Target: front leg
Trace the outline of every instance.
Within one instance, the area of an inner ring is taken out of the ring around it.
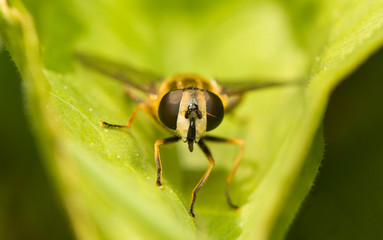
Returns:
[[[161,182],[162,174],[162,167],[159,150],[159,146],[176,142],[180,139],[178,136],[174,136],[176,137],[165,138],[167,139],[156,140],[155,145],[155,159],[157,170],[157,178],[156,183],[159,188],[163,188],[163,186]]]

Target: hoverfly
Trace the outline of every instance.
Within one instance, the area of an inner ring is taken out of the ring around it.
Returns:
[[[230,200],[229,187],[235,173],[241,161],[245,146],[245,140],[227,138],[205,135],[205,133],[218,127],[224,118],[224,114],[233,109],[240,101],[245,92],[269,87],[286,85],[297,82],[247,82],[218,85],[216,81],[193,74],[181,74],[165,78],[151,73],[139,71],[131,67],[88,54],[78,53],[77,58],[83,65],[100,73],[122,82],[125,86],[125,91],[138,105],[132,113],[126,125],[119,125],[100,121],[101,127],[124,128],[130,128],[137,114],[141,109],[145,110],[148,114],[173,133],[173,136],[155,141],[155,160],[157,171],[156,185],[160,188],[164,188],[161,182],[162,176],[162,169],[159,146],[174,143],[180,140],[186,143],[190,152],[194,150],[194,144],[198,145],[208,160],[209,166],[193,190],[189,210],[191,217],[195,220],[194,207],[197,193],[207,180],[215,164],[213,157],[205,142],[214,142],[234,144],[240,146],[240,150],[232,168],[226,179],[226,197],[229,206],[234,209],[239,208]],[[138,79],[145,84],[139,84],[133,79]],[[137,92],[141,92],[146,98],[141,97]]]

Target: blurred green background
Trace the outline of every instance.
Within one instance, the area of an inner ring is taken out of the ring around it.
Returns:
[[[324,127],[326,143],[325,157],[314,187],[290,229],[287,239],[377,239],[383,235],[383,230],[380,225],[383,221],[383,193],[380,186],[383,181],[383,109],[380,105],[383,101],[381,90],[383,86],[382,78],[383,50],[380,50],[339,86],[331,98],[324,121]],[[8,53],[3,48],[0,52],[0,187],[0,239],[73,239],[69,224],[63,208],[45,171],[28,125],[27,110],[23,103],[21,81]]]
[[[27,110],[23,101],[23,94],[20,76],[8,53],[2,48],[0,52],[0,151],[0,239],[8,240],[17,239],[74,239],[63,208],[60,204],[59,198],[55,193],[48,175],[44,170],[43,164],[38,152],[37,147],[29,127]]]

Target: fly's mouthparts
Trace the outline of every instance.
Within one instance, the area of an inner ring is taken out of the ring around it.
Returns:
[[[193,151],[193,143],[195,142],[196,134],[195,122],[195,118],[190,118],[190,124],[189,126],[187,136],[187,140],[190,153],[191,152]]]
[[[187,139],[188,144],[188,148],[190,152],[193,152],[194,148],[194,140],[192,139]]]

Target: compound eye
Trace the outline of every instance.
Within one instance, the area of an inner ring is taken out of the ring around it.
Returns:
[[[171,91],[164,95],[160,102],[158,110],[158,114],[160,119],[162,123],[171,129],[175,130],[177,127],[177,121],[179,110],[180,104],[182,97],[183,91],[181,90],[173,90],[175,91]]]
[[[221,100],[217,95],[213,93],[208,91],[204,91],[204,94],[206,102],[207,122],[206,132],[214,129],[222,122],[224,115],[224,109],[223,104]]]

